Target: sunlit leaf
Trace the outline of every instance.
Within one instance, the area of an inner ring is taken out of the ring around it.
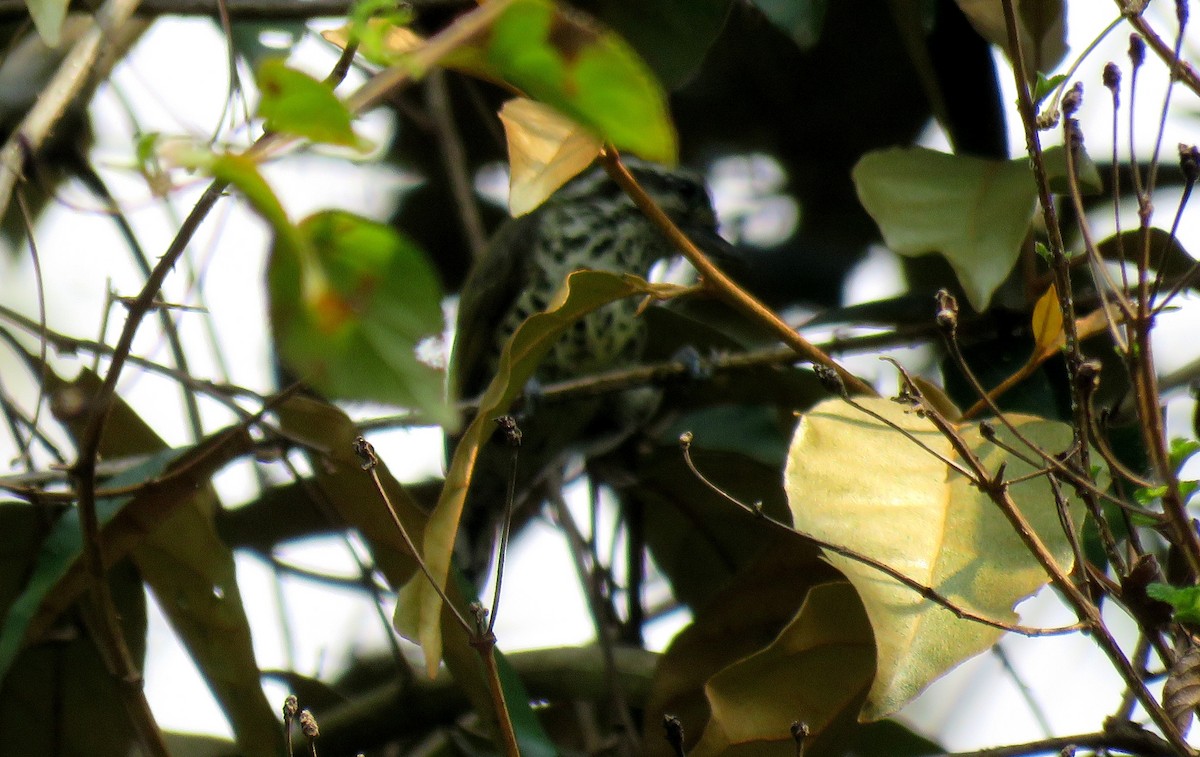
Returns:
[[[327,210],[303,220],[296,229],[302,244],[286,244],[278,235],[267,267],[271,323],[277,350],[290,369],[311,386],[333,398],[377,401],[418,409],[432,422],[451,425],[457,420],[445,400],[443,371],[435,367],[443,326],[440,284],[430,263],[415,245],[388,226],[344,212]]]
[[[1147,596],[1169,604],[1174,610],[1174,619],[1181,622],[1200,623],[1200,587],[1196,586],[1177,588],[1163,583],[1150,583],[1146,589]]]
[[[510,212],[514,217],[524,215],[539,206],[556,190],[591,164],[603,145],[593,134],[546,105],[524,98],[518,98],[505,103],[499,114],[504,128],[508,150],[510,182],[509,201]]]
[[[674,287],[650,284],[636,277],[582,269],[572,274],[544,312],[533,315],[518,327],[502,350],[496,375],[482,396],[477,414],[464,432],[448,469],[442,494],[425,530],[423,554],[434,580],[444,586],[449,573],[452,551],[467,491],[480,447],[494,430],[494,418],[504,414],[533,374],[541,360],[565,330],[586,314],[608,303],[634,295],[662,296],[679,291]],[[394,621],[400,631],[421,645],[429,674],[433,675],[442,656],[441,599],[425,577],[419,576],[405,586],[398,601]]]
[[[351,113],[335,94],[330,86],[300,71],[290,68],[280,59],[269,59],[260,66],[257,73],[257,83],[260,93],[257,115],[265,120],[264,128],[268,131],[285,133],[306,138],[319,143],[325,143],[365,149],[369,145],[353,132]]]
[[[36,29],[40,37],[47,47],[58,48],[62,42],[62,29],[71,0],[25,0],[25,4]]]
[[[985,310],[994,292],[1014,267],[1035,208],[1036,188],[1026,160],[996,161],[967,156],[950,155],[922,148],[905,148],[870,152],[859,161],[852,173],[859,198],[879,226],[888,246],[902,255],[916,256],[936,251],[948,260],[975,310]]]
[[[418,75],[432,62],[498,83],[548,105],[594,133],[596,137],[653,162],[671,165],[677,162],[677,142],[663,87],[628,43],[584,13],[550,0],[494,0],[465,15],[423,45],[409,33],[393,33],[386,23],[375,28],[391,64],[411,69]],[[344,45],[352,30],[334,36],[336,41]],[[427,60],[420,55],[427,49],[440,51]],[[488,23],[486,34],[476,30],[483,19]],[[442,52],[447,40],[454,40],[453,50]]]
[[[1017,622],[1013,606],[1045,584],[1049,579],[994,502],[968,479],[942,461],[957,458],[950,443],[927,418],[884,398],[857,401],[887,423],[840,399],[827,401],[802,416],[794,438],[784,483],[797,530],[870,556],[976,614],[1001,622]],[[862,717],[871,721],[894,712],[949,669],[994,644],[1001,632],[993,627],[963,619],[875,569],[831,553],[827,558],[853,582],[869,615],[878,647],[878,671]],[[1032,478],[1009,486],[1010,496],[1064,570],[1069,570],[1074,558],[1061,526],[1052,490],[1043,478]],[[977,424],[967,423],[957,430],[988,471],[1003,469],[1010,480],[1035,471],[1032,466],[982,437]],[[1071,446],[1071,429],[1065,424],[1014,414],[1008,416],[1022,436],[1051,454]],[[1035,462],[1041,457],[1001,426],[995,430],[1001,443]],[[1079,518],[1083,508],[1072,502],[1072,517]]]
[[[1045,293],[1039,298],[1035,304],[1031,319],[1032,331],[1035,341],[1035,361],[1040,356],[1056,352],[1065,342],[1062,313],[1059,303],[1057,289],[1052,283]]]

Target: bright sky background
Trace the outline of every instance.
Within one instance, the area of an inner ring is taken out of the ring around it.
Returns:
[[[262,668],[287,667],[319,677],[335,675],[352,654],[383,648],[384,628],[367,600],[287,579],[277,594],[272,570],[256,558],[243,556],[238,560],[239,582],[254,626],[256,649]],[[117,88],[131,105],[142,130],[205,137],[215,128],[226,95],[225,46],[218,29],[209,21],[163,19],[146,36],[113,77]],[[263,224],[235,202],[222,202],[192,245],[212,307],[211,324],[220,338],[233,382],[261,389],[270,388],[262,277],[268,236]],[[46,280],[50,327],[70,334],[95,338],[105,305],[105,279],[118,294],[135,295],[142,282],[104,216],[52,206],[39,224],[37,239]],[[512,649],[588,642],[593,632],[562,540],[550,526],[539,524],[526,535],[508,572],[506,593],[497,632],[503,648]],[[997,656],[986,654],[960,667],[905,712],[953,750],[1043,736],[1009,676],[1003,674]],[[1009,637],[1002,644],[1058,733],[1095,730],[1122,691],[1117,678],[1090,642],[1076,638],[1031,640]],[[376,217],[386,216],[409,179],[388,169],[309,156],[280,161],[267,174],[296,219],[318,208],[339,207]],[[100,124],[95,154],[151,256],[163,250],[203,186],[201,182],[175,195],[173,213],[162,208],[130,169],[132,125],[113,88],[104,89],[93,109]],[[191,730],[225,721],[187,656],[156,611],[152,614],[147,689],[157,717],[165,729]],[[795,219],[786,199],[774,197],[770,163],[727,163],[711,173],[720,212],[732,213],[765,194],[769,211],[755,216],[749,228],[763,234],[780,233]],[[1126,65],[1127,31],[1107,38],[1079,70],[1086,89],[1082,117],[1090,151],[1099,157],[1109,149],[1107,94],[1099,84],[1099,68],[1110,59]],[[374,441],[391,468],[401,479],[418,480],[439,473],[442,442],[435,430],[382,433]],[[175,388],[149,376],[125,379],[121,390],[176,445],[188,442]],[[1163,318],[1161,364],[1169,372],[1195,358],[1195,309]],[[26,313],[37,313],[28,255],[0,255],[0,299]],[[847,301],[864,301],[891,294],[898,268],[890,253],[877,249],[848,288]],[[342,544],[328,540],[281,549],[279,556],[288,562],[352,576],[357,569]],[[1113,4],[1075,1],[1069,20],[1072,55],[1084,48],[1115,15]],[[1164,69],[1151,57],[1139,84],[1139,136],[1155,133]],[[1181,89],[1162,153],[1173,162],[1176,142],[1197,140],[1195,99]],[[208,375],[213,365],[200,315],[182,317],[182,326],[197,372]],[[294,60],[318,75],[327,72],[335,58],[325,44],[310,37],[298,47]],[[1067,619],[1056,599],[1045,593],[1023,606],[1024,623],[1059,624]],[[232,503],[244,498],[253,479],[246,464],[225,471],[217,484]],[[651,645],[661,648],[687,617],[678,612],[647,629]],[[1190,400],[1179,399],[1170,411],[1172,433],[1189,434]],[[380,143],[393,124],[390,115],[366,117],[360,131]],[[182,276],[172,276],[165,295],[169,301],[195,301]],[[1152,11],[1158,29],[1174,29],[1170,3],[1158,1]],[[1195,249],[1200,230],[1195,212],[1186,216],[1181,237]],[[81,187],[72,184],[62,195],[76,205],[95,205]],[[209,430],[230,419],[223,410],[204,403]],[[1010,140],[1015,153],[1023,153],[1024,135],[1013,119]],[[142,339],[137,352],[165,352],[157,340]],[[291,649],[278,620],[281,604],[291,630]],[[873,359],[852,366],[882,375]],[[270,702],[280,703],[285,691],[270,684]],[[1173,212],[1175,197],[1162,197],[1161,212]],[[1004,62],[1006,100],[1015,99]],[[1139,139],[1139,153],[1148,154],[1148,143]]]

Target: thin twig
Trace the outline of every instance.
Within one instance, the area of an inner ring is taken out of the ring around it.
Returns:
[[[674,246],[698,271],[706,287],[739,311],[773,331],[782,342],[795,350],[802,358],[835,371],[852,393],[877,396],[875,390],[796,332],[771,310],[717,268],[678,227],[644,190],[620,160],[618,153],[609,147],[600,153],[604,167],[610,176],[653,223],[666,234]]]

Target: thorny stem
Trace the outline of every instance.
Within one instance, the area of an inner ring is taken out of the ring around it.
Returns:
[[[636,181],[621,161],[617,151],[607,147],[601,154],[602,163],[610,176],[627,194],[644,214],[665,233],[674,245],[697,270],[706,286],[734,307],[773,330],[778,337],[804,359],[834,370],[852,393],[873,396],[878,395],[875,390],[800,335],[770,309],[720,271],[671,220]]]

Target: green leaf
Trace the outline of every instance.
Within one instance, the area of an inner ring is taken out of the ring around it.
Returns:
[[[1176,474],[1180,474],[1182,468],[1185,463],[1200,450],[1200,441],[1192,439],[1182,438],[1177,437],[1170,440],[1168,452],[1170,463]]]
[[[1043,158],[1051,191],[1057,194],[1069,194],[1071,190],[1066,159],[1066,150],[1061,146],[1057,145],[1044,150]],[[1104,183],[1098,168],[1088,154],[1082,145],[1077,151],[1075,169],[1081,194],[1085,196],[1094,196],[1104,193]]]
[[[863,398],[853,405],[840,399],[826,401],[801,417],[784,477],[796,530],[872,557],[978,615],[1007,623],[1018,621],[1012,607],[1047,583],[1048,577],[996,505],[969,479],[942,461],[959,459],[949,441],[928,419],[889,399]],[[826,558],[855,585],[869,616],[878,648],[878,671],[861,718],[873,721],[896,711],[947,670],[996,643],[1001,630],[962,618],[874,568],[831,553]],[[983,438],[976,423],[960,425],[958,432],[989,472],[1004,469],[1006,478],[1017,479],[1036,470],[1024,460],[1041,460],[1029,443],[1052,453],[1070,447],[1072,435],[1068,425],[1013,413],[1007,417],[1021,434],[1020,440],[1004,427],[995,431],[1004,448]],[[1062,568],[1069,571],[1074,556],[1061,526],[1052,488],[1040,476],[1011,485],[1007,491]],[[1078,527],[1084,511],[1080,502],[1072,502],[1071,513]]]
[[[1037,79],[1034,86],[1033,99],[1035,104],[1039,104],[1067,79],[1066,74],[1059,74],[1047,78],[1040,70],[1037,74]]]
[[[1036,189],[1026,160],[996,161],[973,157],[950,155],[922,148],[905,148],[872,152],[861,158],[852,173],[860,201],[881,229],[885,242],[896,252],[910,257],[935,252],[944,256],[954,270],[974,309],[984,311],[994,292],[1013,269],[1035,209]]]
[[[787,34],[803,51],[814,46],[819,39],[829,4],[828,0],[753,0],[753,4],[758,7],[771,23]]]
[[[61,631],[21,650],[0,679],[0,733],[4,733],[4,754],[21,755],[127,755],[135,748],[135,732],[123,703],[122,685],[107,669],[92,638],[80,632],[76,615],[53,630]],[[32,573],[47,532],[46,509],[21,503],[0,503],[0,533],[5,534],[0,549],[0,616],[6,611]],[[141,666],[145,655],[146,631],[145,593],[136,570],[128,561],[120,561],[106,576],[134,663]],[[60,513],[60,519],[76,520],[74,512]]]
[[[676,135],[669,116],[665,93],[644,62],[624,40],[586,16],[545,0],[515,0],[497,19],[482,54],[502,79],[595,131],[600,137],[651,161],[673,165],[677,159]]]
[[[211,475],[235,455],[247,453],[249,441],[243,431],[226,432],[194,448],[173,450],[126,404],[118,399],[113,402],[100,448],[101,456],[116,458],[134,455],[151,455],[150,461],[163,461],[130,482],[152,481],[166,475],[165,481],[141,490],[124,504],[102,531],[106,557],[130,554],[141,575],[229,719],[243,755],[276,755],[283,742],[271,707],[262,692],[249,624],[241,598],[232,552],[217,535],[214,518],[219,502],[210,482]],[[102,380],[87,370],[69,385],[54,376],[47,382],[54,391],[80,392],[89,397],[98,391]],[[82,416],[67,420],[68,429],[77,437],[83,431]],[[55,593],[67,596],[68,584],[60,584]]]
[[[490,34],[477,35],[446,58],[442,64],[511,85],[529,97],[554,108],[617,147],[654,162],[669,164],[677,163],[677,143],[664,91],[646,64],[626,41],[583,13],[547,0],[508,0],[492,23]],[[491,11],[491,3],[476,12]]]
[[[632,45],[668,89],[674,89],[685,83],[695,72],[721,31],[731,6],[731,0],[643,0],[633,3],[622,0],[583,0],[573,4],[613,29]]]
[[[370,146],[353,132],[351,113],[335,94],[330,86],[300,71],[290,68],[280,59],[269,59],[260,66],[257,75],[257,83],[260,93],[257,115],[265,120],[264,128],[268,131],[285,133],[306,138],[316,142],[365,149]]]
[[[70,0],[26,0],[25,3],[38,34],[47,47],[58,48],[61,42],[62,30]]]
[[[296,374],[320,392],[337,399],[378,401],[420,410],[431,422],[452,426],[457,417],[445,400],[443,372],[421,356],[421,351],[443,332],[441,289],[436,274],[421,250],[390,227],[343,211],[324,211],[303,220],[296,230],[301,243],[295,244],[278,235],[269,260],[268,277],[271,325],[280,356]]]
[[[1162,583],[1152,583],[1147,585],[1146,592],[1152,598],[1170,604],[1174,610],[1174,619],[1181,622],[1200,623],[1200,586],[1178,588]]]

